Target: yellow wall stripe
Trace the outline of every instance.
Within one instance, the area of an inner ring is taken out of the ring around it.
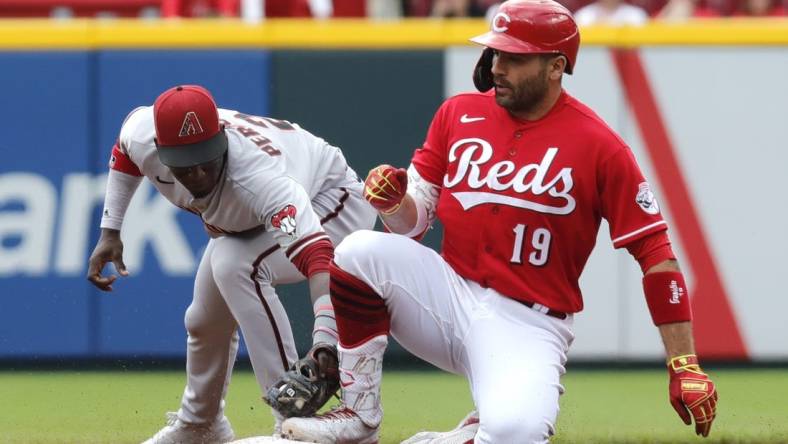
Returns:
[[[215,48],[219,47],[266,48],[432,48],[466,44],[469,37],[486,31],[487,24],[480,19],[428,20],[410,19],[398,21],[344,20],[319,21],[307,20],[271,20],[259,25],[249,25],[237,20],[224,19],[198,20],[177,19],[173,20],[80,19],[70,20],[35,19],[31,20],[0,19],[0,49],[11,50],[52,49],[145,48]],[[788,45],[788,19],[735,19],[721,20],[707,19],[678,24],[656,23],[640,27],[613,28],[609,27],[590,27],[582,30],[583,44],[617,46],[663,45]]]

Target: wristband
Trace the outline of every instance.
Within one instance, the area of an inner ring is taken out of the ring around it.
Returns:
[[[643,287],[648,307],[653,321],[655,325],[678,322],[688,321],[692,319],[689,297],[682,272],[658,272],[646,274],[643,278]]]
[[[690,354],[688,355],[683,355],[670,358],[667,359],[667,364],[668,368],[672,374],[678,373],[689,370],[695,372],[700,372],[700,368],[698,359],[696,354]]]

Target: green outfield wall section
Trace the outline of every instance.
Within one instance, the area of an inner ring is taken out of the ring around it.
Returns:
[[[443,51],[426,50],[402,51],[327,50],[323,51],[277,51],[272,54],[272,78],[271,105],[273,112],[300,124],[344,150],[349,161],[360,175],[381,162],[406,165],[414,149],[422,143],[433,115],[443,100]]]
[[[406,167],[414,150],[421,146],[434,113],[444,99],[445,67],[444,50],[328,50],[275,51],[271,53],[271,77],[270,106],[274,114],[298,123],[343,150],[350,164],[363,179],[371,168],[383,163]],[[428,245],[438,248],[439,239],[438,230],[433,230],[424,239]]]
[[[443,99],[444,59],[442,50],[389,51],[345,50],[274,51],[271,55],[271,88],[269,96],[272,114],[297,123],[342,149],[349,163],[361,177],[365,177],[368,170],[382,163],[406,167],[414,149],[421,145],[432,117]],[[284,299],[300,348],[308,346],[308,336],[302,334],[311,328],[312,320],[306,285],[290,286]],[[437,249],[439,241],[438,230],[433,230],[424,242]],[[404,351],[394,343],[389,351],[392,357],[402,358],[406,356]]]

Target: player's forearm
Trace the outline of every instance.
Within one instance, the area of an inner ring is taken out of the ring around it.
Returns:
[[[329,293],[329,278],[330,276],[328,272],[319,272],[309,276],[310,295],[315,318],[314,322],[312,335],[313,345],[324,344],[329,344],[336,345],[338,340],[337,328],[334,311]]]
[[[645,275],[658,272],[679,272],[681,271],[677,260],[673,259],[669,259],[659,263],[651,267],[644,273]]]
[[[686,355],[695,354],[694,343],[692,333],[692,326],[690,321],[679,322],[659,325],[658,327],[665,349],[668,358]]]
[[[381,218],[391,232],[401,234],[405,234],[411,232],[417,224],[418,216],[416,204],[412,196],[406,193],[397,211],[389,215],[385,215],[381,213]]]
[[[310,276],[308,280],[311,302],[314,304],[317,299],[324,295],[329,295],[329,272],[318,272]]]
[[[120,231],[126,211],[138,187],[142,180],[142,176],[133,176],[110,168],[108,176],[104,204],[100,226],[106,228]]]
[[[695,354],[694,344],[692,334],[692,327],[690,321],[677,322],[664,324],[658,326],[666,352],[667,358],[691,354]],[[652,273],[665,272],[680,272],[678,261],[671,259],[659,263],[649,268],[645,273],[647,275]]]
[[[691,354],[695,354],[691,321],[681,321],[662,324],[658,326],[666,352],[667,358]],[[646,276],[653,273],[668,272],[680,272],[679,262],[674,259],[669,259],[650,267],[645,273]]]

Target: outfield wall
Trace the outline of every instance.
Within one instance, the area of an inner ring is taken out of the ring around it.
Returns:
[[[196,218],[178,211],[146,186],[139,190],[125,224],[126,263],[133,276],[118,283],[114,294],[101,294],[85,281],[85,266],[96,237],[108,153],[126,111],[152,101],[160,91],[176,83],[200,83],[211,89],[222,106],[294,120],[344,149],[352,165],[362,173],[381,161],[404,165],[423,138],[432,114],[444,97],[471,88],[470,71],[480,50],[463,44],[464,37],[484,30],[483,22],[410,22],[400,24],[277,22],[267,27],[245,27],[224,22],[143,23],[74,21],[57,27],[35,21],[4,23],[0,30],[0,84],[2,89],[0,161],[0,358],[183,356],[184,346],[183,312],[191,297],[191,279],[206,239]],[[788,204],[777,192],[788,160],[784,127],[788,105],[788,24],[750,25],[738,21],[733,25],[650,27],[639,30],[585,29],[576,75],[567,79],[566,89],[595,108],[632,146],[671,223],[671,235],[688,277],[696,318],[696,338],[702,354],[727,359],[788,360],[788,325],[781,320],[788,304],[781,284],[779,252],[788,248],[784,226]],[[625,253],[613,251],[604,225],[582,281],[587,309],[576,317],[576,337],[572,355],[579,359],[649,359],[661,357],[660,341],[646,311],[636,263]],[[307,345],[310,313],[305,288],[296,286],[282,291],[302,348]],[[436,247],[439,240],[435,229],[427,242]],[[692,44],[681,44],[678,31]]]

